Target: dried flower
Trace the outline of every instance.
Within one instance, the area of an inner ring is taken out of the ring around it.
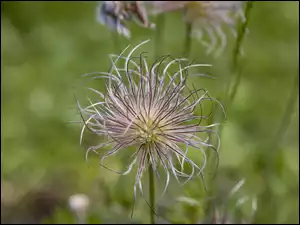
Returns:
[[[111,29],[114,30],[128,38],[130,38],[130,32],[126,26],[124,22],[127,21],[136,20],[141,23],[143,27],[150,28],[154,28],[156,25],[149,23],[147,13],[144,7],[142,2],[138,1],[103,1],[98,5],[97,10],[97,20],[102,24],[107,26]]]
[[[118,56],[112,54],[112,69],[108,73],[102,72],[97,78],[107,79],[105,94],[92,88],[88,88],[99,96],[99,100],[94,103],[90,100],[90,105],[83,109],[78,103],[81,114],[87,116],[81,133],[80,142],[86,128],[98,135],[106,138],[107,142],[88,148],[86,157],[90,151],[100,154],[97,150],[108,145],[113,148],[101,157],[100,165],[107,168],[103,163],[106,158],[124,150],[131,145],[137,149],[132,156],[132,161],[126,171],[116,173],[127,175],[137,163],[137,172],[134,187],[134,194],[138,185],[142,193],[142,174],[151,165],[154,172],[158,175],[158,168],[160,164],[166,173],[166,179],[165,192],[169,183],[171,172],[178,181],[178,177],[185,177],[187,182],[196,174],[201,176],[206,164],[206,154],[203,147],[211,148],[218,153],[219,146],[210,145],[201,135],[215,134],[212,128],[218,124],[202,125],[203,120],[208,116],[194,114],[196,107],[201,107],[203,102],[215,100],[208,95],[208,91],[202,88],[191,90],[186,86],[188,75],[186,71],[190,68],[211,66],[206,64],[194,64],[183,67],[181,63],[187,59],[172,59],[161,72],[159,69],[169,57],[165,57],[149,67],[143,53],[136,57],[132,54],[141,46],[149,41],[144,41],[132,49],[126,57],[122,56],[129,46]],[[201,167],[187,157],[189,146],[201,153],[204,159]],[[184,173],[184,163],[190,164],[192,169],[190,174]],[[168,71],[174,64],[179,70],[171,75]],[[124,60],[123,68],[118,67],[118,62]],[[209,76],[201,74],[195,74],[199,76]]]
[[[168,12],[178,10],[182,10],[184,14],[184,18],[186,22],[192,24],[193,33],[200,41],[203,45],[207,47],[207,54],[213,53],[214,51],[216,55],[220,55],[226,46],[227,42],[227,38],[225,32],[223,31],[223,27],[227,27],[232,33],[235,38],[237,35],[237,27],[238,19],[240,18],[244,20],[244,15],[243,6],[244,2],[238,1],[153,1],[152,6],[154,7],[153,12],[155,14]],[[209,43],[205,41],[204,35],[207,35],[209,39]],[[218,48],[218,37],[220,40],[220,45]]]

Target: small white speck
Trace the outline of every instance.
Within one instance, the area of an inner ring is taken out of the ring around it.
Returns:
[[[76,212],[77,213],[81,213],[86,211],[89,205],[89,197],[84,194],[75,194],[71,196],[70,195],[69,201],[69,205],[72,211]]]

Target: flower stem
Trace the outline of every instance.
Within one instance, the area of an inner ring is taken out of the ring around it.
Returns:
[[[118,33],[116,32],[111,32],[113,42],[113,46],[114,50],[116,53],[119,52],[118,36]]]
[[[184,48],[183,55],[187,58],[188,58],[190,53],[191,47],[191,40],[192,24],[190,22],[186,22],[186,31]]]
[[[149,210],[150,216],[150,224],[155,224],[155,215],[154,211],[155,203],[155,185],[153,169],[151,164],[149,162],[149,169],[148,167],[149,173],[149,184],[150,200],[150,212]]]
[[[235,96],[236,92],[241,80],[241,74],[243,74],[239,71],[238,70],[238,60],[240,53],[241,49],[240,51],[242,41],[245,35],[249,20],[250,13],[253,6],[253,2],[252,1],[248,1],[246,6],[245,13],[245,20],[242,24],[238,33],[235,48],[234,47],[233,60],[232,69],[233,73],[237,73],[231,92],[232,93],[228,93],[228,95],[230,104],[233,100]],[[228,86],[227,88],[229,88],[229,84]],[[228,92],[230,91],[227,89]]]
[[[292,86],[290,94],[289,99],[286,106],[285,107],[285,111],[280,125],[277,133],[274,139],[273,143],[274,147],[280,142],[290,124],[292,115],[294,113],[294,109],[296,101],[298,97],[297,91],[298,92],[299,72],[299,67],[296,73],[292,84],[290,85]]]
[[[165,20],[164,15],[157,15],[156,20],[156,29],[154,39],[154,61],[158,56],[159,58],[161,51],[162,53],[163,39],[164,24]]]
[[[225,98],[224,100],[225,106],[228,110],[229,109],[234,99],[237,92],[238,87],[241,81],[242,72],[242,68],[238,66],[238,61],[240,57],[241,48],[242,40],[243,40],[246,33],[246,30],[248,26],[250,14],[253,7],[253,1],[248,1],[246,5],[245,12],[245,22],[244,20],[238,30],[238,33],[233,53],[232,66],[232,73],[236,75],[236,76],[233,82],[232,88],[230,89],[231,84],[231,80],[229,77],[225,85],[225,92],[224,94]],[[223,126],[220,126],[218,131],[220,138],[221,138]],[[219,109],[219,115],[221,111]],[[219,119],[218,116],[217,119]]]
[[[224,101],[222,97],[217,98],[220,103],[222,99],[226,104],[225,105],[228,109],[235,96],[236,92],[241,80],[241,72],[238,67],[238,61],[240,54],[242,41],[245,35],[249,20],[250,13],[253,6],[253,2],[249,1],[246,6],[245,13],[245,21],[241,24],[236,41],[235,48],[234,46],[232,65],[232,70],[233,74],[236,74],[235,80],[234,80],[232,89],[230,90],[231,79],[229,79],[225,82],[224,91],[225,93],[222,95],[225,97]],[[213,221],[215,218],[215,203],[210,201],[207,205],[206,209],[206,213]],[[220,117],[223,112],[221,109],[215,109],[209,119],[209,124],[213,123],[213,121],[219,121]],[[208,181],[209,195],[214,195],[213,184],[215,175],[211,178],[208,178],[207,183]],[[214,158],[211,151],[207,156],[208,165],[213,165]],[[217,132],[220,138],[221,138],[223,126],[219,126],[221,127],[216,128],[216,132]],[[213,142],[210,134],[209,139],[209,145]]]

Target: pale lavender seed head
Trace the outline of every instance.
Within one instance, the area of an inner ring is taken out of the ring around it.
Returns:
[[[132,49],[127,56],[122,56],[128,47],[118,56],[114,56],[112,60],[112,70],[99,76],[107,81],[105,93],[89,88],[100,97],[96,103],[90,102],[89,107],[83,108],[78,104],[81,113],[85,118],[80,140],[81,141],[86,128],[100,136],[104,137],[107,141],[97,146],[90,147],[87,151],[87,156],[91,150],[98,154],[102,147],[112,146],[111,150],[101,156],[100,164],[105,167],[103,163],[104,159],[132,146],[136,148],[131,162],[126,171],[117,173],[125,175],[129,173],[136,164],[137,170],[134,192],[135,194],[137,184],[142,192],[142,174],[150,166],[156,173],[160,165],[165,170],[166,176],[165,192],[170,180],[170,172],[179,182],[179,177],[186,178],[186,182],[196,175],[202,175],[206,164],[206,151],[209,147],[218,153],[219,141],[216,147],[207,143],[208,139],[204,140],[200,134],[215,134],[212,128],[218,124],[201,125],[201,121],[205,119],[205,115],[195,115],[195,109],[206,101],[214,101],[209,96],[207,90],[202,88],[190,90],[186,85],[188,76],[186,72],[189,68],[211,66],[206,64],[193,64],[184,66],[183,62],[187,59],[172,59],[165,65],[163,61],[169,57],[162,58],[150,67],[142,53],[133,58],[133,54],[141,46],[149,41],[144,41]],[[189,146],[197,150],[203,157],[203,165],[198,165],[187,157]],[[184,163],[190,163],[192,170],[190,174],[186,174],[184,170]],[[171,74],[167,71],[174,65],[178,65],[178,71]],[[123,67],[119,67],[117,62],[124,61]],[[162,71],[158,73],[158,67],[163,67]]]

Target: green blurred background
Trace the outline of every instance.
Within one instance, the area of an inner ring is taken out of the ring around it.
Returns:
[[[134,217],[130,220],[134,177],[134,172],[124,178],[98,167],[98,157],[91,157],[91,168],[85,161],[85,150],[90,142],[98,139],[91,134],[81,147],[79,144],[80,126],[69,122],[79,118],[73,94],[74,86],[80,86],[81,74],[97,71],[108,71],[109,65],[108,53],[118,53],[130,43],[134,45],[141,41],[155,38],[155,32],[130,23],[132,39],[128,40],[112,33],[94,19],[97,2],[1,2],[1,188],[1,221],[8,223],[76,223],[76,219],[68,207],[68,198],[75,193],[83,193],[90,197],[90,205],[87,218],[87,223],[147,223],[149,207],[140,196],[136,203]],[[220,164],[214,186],[215,192],[223,198],[240,179],[245,178],[246,182],[240,191],[242,196],[257,196],[257,210],[253,219],[255,223],[299,223],[299,195],[299,126],[298,81],[299,41],[299,2],[255,2],[250,17],[249,26],[250,32],[243,42],[244,52],[242,78],[232,105],[226,109],[228,119],[223,125],[220,156]],[[159,203],[158,212],[167,221],[174,223],[196,223],[205,217],[204,205],[173,201],[179,196],[185,196],[200,202],[204,198],[201,182],[194,179],[181,189],[175,188],[177,184],[173,181],[171,191]],[[195,86],[206,87],[211,95],[217,97],[225,79],[231,76],[230,64],[235,41],[230,37],[225,51],[219,59],[206,55],[203,46],[193,38],[190,58],[199,63],[210,63],[214,66],[208,72],[219,79],[214,81],[193,77]],[[170,54],[180,56],[184,48],[185,26],[180,13],[171,13],[166,16],[160,43],[161,54]],[[248,218],[251,211],[248,205],[239,211],[242,217]],[[110,163],[120,166],[121,162],[120,157],[110,158]],[[155,42],[151,41],[145,48],[152,55]],[[156,23],[155,18],[150,16],[150,20]],[[84,93],[78,97],[85,98]]]

